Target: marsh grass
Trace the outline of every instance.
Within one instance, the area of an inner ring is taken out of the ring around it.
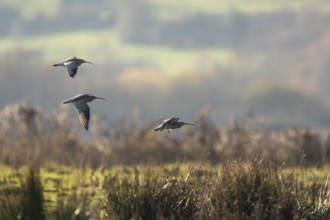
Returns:
[[[54,220],[69,219],[78,219],[83,220],[92,219],[93,215],[92,214],[91,205],[93,197],[90,193],[83,189],[78,189],[80,190],[73,190],[66,196],[62,194],[57,194],[56,204],[55,202],[54,206],[55,206],[52,211],[48,213],[47,218],[48,219]]]
[[[9,220],[17,219],[28,220],[45,220],[44,205],[43,188],[42,184],[40,180],[39,171],[35,168],[31,167],[25,177],[25,178],[18,177],[20,181],[20,185],[16,186],[13,182],[7,180],[7,182],[3,182],[0,188],[0,219]]]
[[[0,195],[0,219],[7,220],[12,220],[17,218],[18,217],[21,210],[21,206],[19,192],[20,194],[20,189],[15,187],[9,186],[1,186]]]
[[[313,181],[307,182],[301,181],[299,174],[291,173],[288,175],[283,175],[278,169],[268,168],[263,168],[258,162],[246,165],[238,164],[230,164],[231,167],[224,167],[226,171],[221,172],[215,182],[213,190],[211,194],[211,205],[214,211],[213,214],[215,218],[222,219],[298,219],[306,218],[307,219],[326,219],[329,214],[330,208],[328,201],[329,195],[328,187],[326,182],[319,182]]]
[[[279,169],[271,167],[265,167],[258,161],[250,163],[237,162],[228,164],[219,169],[210,167],[205,170],[197,168],[191,168],[188,172],[184,172],[181,167],[178,175],[164,175],[165,171],[159,168],[144,170],[124,177],[116,176],[107,177],[103,187],[107,193],[103,203],[106,215],[110,219],[303,219],[326,219],[330,212],[328,184],[324,181],[314,181],[304,182],[298,173],[282,174]]]
[[[70,171],[60,168],[58,172],[51,169],[41,169],[29,168],[21,175],[17,175],[17,170],[12,171],[20,182],[15,184],[13,179],[9,182],[3,177],[0,188],[0,219],[47,219],[51,220],[68,219],[326,219],[330,214],[330,207],[328,181],[326,177],[327,169],[323,169],[322,173],[316,173],[314,168],[301,168],[289,169],[267,164],[260,160],[255,160],[251,162],[229,162],[222,166],[214,166],[198,164],[175,164],[163,166],[148,166],[116,167],[112,169],[100,170],[91,172],[77,169]],[[6,170],[7,176],[12,174]],[[95,176],[99,176],[100,184]],[[58,176],[53,176],[55,171]]]

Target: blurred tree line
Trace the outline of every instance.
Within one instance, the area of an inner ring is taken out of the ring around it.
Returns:
[[[289,50],[298,49],[329,28],[329,14],[307,8],[301,11],[285,10],[276,10],[266,13],[246,13],[234,10],[226,14],[198,13],[188,13],[175,19],[161,19],[156,12],[157,6],[151,4],[145,0],[126,0],[122,1],[110,0],[100,0],[97,4],[93,2],[72,0],[74,1],[58,1],[52,13],[37,10],[32,18],[24,18],[21,11],[25,4],[19,4],[15,6],[3,4],[0,8],[1,23],[0,35],[5,36],[9,34],[14,25],[18,25],[22,35],[36,35],[67,31],[115,28],[120,32],[122,40],[130,42],[163,45],[179,48],[229,47],[240,47],[256,49],[273,49],[279,45]],[[279,37],[285,33],[285,37]]]

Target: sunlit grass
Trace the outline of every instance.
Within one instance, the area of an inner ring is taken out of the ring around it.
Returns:
[[[45,165],[40,169],[30,169],[26,166],[20,169],[21,176],[16,178],[19,184],[1,182],[0,191],[5,197],[0,197],[0,201],[14,208],[9,214],[19,213],[21,209],[32,208],[29,204],[37,193],[41,193],[42,201],[38,204],[44,206],[43,213],[47,219],[58,216],[54,219],[72,219],[68,216],[82,216],[86,219],[94,219],[102,217],[106,219],[118,218],[124,219],[134,216],[143,218],[143,216],[163,216],[167,218],[182,217],[179,219],[205,219],[205,215],[212,219],[218,219],[237,215],[253,217],[259,214],[266,216],[279,217],[294,213],[298,216],[313,219],[325,219],[329,212],[328,190],[326,186],[329,167],[324,167],[320,169],[299,167],[293,168],[275,168],[265,167],[257,161],[249,163],[234,161],[221,166],[212,166],[205,164],[194,163],[180,164],[171,164],[159,166],[118,166],[106,169],[98,169],[93,171],[89,168],[79,168],[51,165]],[[0,180],[14,174],[16,175],[17,170],[2,165],[0,171],[7,174],[1,176]],[[34,175],[34,181],[41,184],[38,189],[31,188],[33,182],[27,182],[32,171]],[[99,185],[93,185],[90,176],[94,173],[100,178]],[[5,209],[0,209],[0,214],[7,213]],[[24,203],[20,203],[20,198],[23,199]],[[278,212],[272,212],[274,208]],[[256,208],[260,206],[260,210]]]
[[[176,176],[178,175],[185,176],[193,170],[204,171],[212,171],[221,170],[223,166],[211,166],[207,164],[197,163],[181,163],[177,164],[168,164],[161,166],[125,166],[115,166],[110,169],[106,169],[97,171],[94,171],[94,174],[98,177],[100,182],[104,182],[104,177],[108,175],[122,177],[132,176],[136,168],[141,172],[150,169],[157,170],[161,173],[172,176]],[[41,180],[45,187],[45,189],[54,188],[56,180],[60,181],[62,186],[65,186],[66,188],[79,187],[79,185],[90,185],[90,177],[92,176],[93,172],[92,168],[87,167],[83,169],[52,164],[54,165],[44,165],[40,170],[40,174]],[[306,182],[312,178],[321,182],[329,178],[329,174],[330,166],[326,165],[319,168],[313,167],[306,168],[300,167],[291,167],[280,168],[281,173],[285,176],[293,173],[297,174],[297,176],[301,181]],[[4,165],[0,165],[0,183],[4,184],[5,180],[11,180],[10,185],[19,186],[21,179],[28,171],[28,167],[24,166],[18,169],[16,169]]]

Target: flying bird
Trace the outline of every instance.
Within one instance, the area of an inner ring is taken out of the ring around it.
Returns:
[[[79,66],[84,63],[94,64],[92,63],[76,57],[74,57],[72,58],[65,59],[65,60],[55,64],[52,66],[66,66],[68,72],[70,77],[74,78],[78,70],[78,66]]]
[[[171,117],[173,118],[168,118],[162,121],[162,123],[155,128],[154,131],[154,132],[158,131],[167,130],[169,132],[174,129],[176,129],[182,127],[184,125],[189,125],[194,126],[196,125],[191,123],[181,122],[178,120],[181,118],[177,117]]]
[[[73,103],[76,108],[76,109],[78,112],[80,122],[85,129],[88,130],[89,121],[90,117],[90,109],[87,103],[92,101],[95,99],[101,99],[106,101],[106,99],[99,97],[94,96],[87,94],[80,94],[61,102],[62,104]]]
[[[162,123],[155,128],[154,131],[158,131],[158,130],[162,131],[167,125],[171,123],[176,122],[181,118],[178,117],[170,117],[172,118],[168,118],[162,121]]]

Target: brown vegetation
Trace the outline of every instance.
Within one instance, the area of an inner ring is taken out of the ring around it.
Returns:
[[[123,119],[110,126],[106,124],[96,117],[92,118],[91,125],[92,136],[88,138],[81,130],[75,115],[71,115],[66,106],[52,113],[45,113],[24,101],[4,108],[0,113],[1,122],[0,127],[0,158],[4,164],[12,166],[20,166],[32,162],[42,164],[50,162],[74,166],[82,166],[89,165],[93,167],[118,165],[155,164],[177,162],[199,162],[217,164],[233,160],[248,161],[258,157],[274,163],[293,166],[300,165],[320,165],[329,162],[329,140],[321,140],[320,135],[307,129],[287,129],[276,131],[269,131],[263,119],[248,117],[238,122],[234,121],[225,128],[219,128],[214,124],[209,116],[211,111],[205,108],[195,117],[194,122],[197,126],[193,128],[187,127],[168,133],[153,133],[152,129],[155,123],[139,126],[134,118],[127,122]]]

